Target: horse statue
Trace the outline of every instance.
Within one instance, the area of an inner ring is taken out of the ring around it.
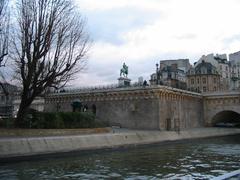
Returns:
[[[128,67],[124,62],[122,69],[120,71],[120,76],[121,78],[123,73],[123,77],[127,77],[128,73]]]

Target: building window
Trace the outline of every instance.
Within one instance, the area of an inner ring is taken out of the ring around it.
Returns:
[[[222,65],[220,65],[220,70],[222,70]]]
[[[226,65],[226,71],[228,71],[228,67]]]
[[[206,92],[206,87],[204,85],[203,90],[203,92]]]
[[[199,85],[199,78],[197,78],[197,82]]]
[[[202,80],[203,84],[206,84],[206,78],[203,78]]]
[[[216,91],[216,87],[214,85],[214,91]]]
[[[194,84],[194,79],[191,79],[191,84]]]

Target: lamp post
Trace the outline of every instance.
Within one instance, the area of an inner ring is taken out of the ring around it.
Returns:
[[[156,79],[157,77],[156,81],[156,85],[159,85],[160,83],[160,76],[159,65],[160,64],[156,63]]]

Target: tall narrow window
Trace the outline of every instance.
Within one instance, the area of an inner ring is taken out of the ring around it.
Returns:
[[[191,84],[194,84],[194,79],[191,79]]]
[[[206,84],[206,78],[203,78],[202,80],[203,84]]]
[[[203,90],[203,92],[206,92],[206,87],[204,85]]]

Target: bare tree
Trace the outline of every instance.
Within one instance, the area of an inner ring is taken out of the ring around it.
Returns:
[[[50,87],[54,87],[57,88],[65,85],[68,81],[72,79],[73,75],[82,70],[86,63],[85,57],[89,47],[89,38],[85,30],[85,22],[78,12],[75,8],[71,0],[20,0],[17,6],[18,14],[18,26],[19,30],[15,34],[13,44],[13,51],[11,58],[16,62],[16,72],[23,87],[21,97],[21,101],[18,112],[16,122],[16,126],[21,127],[22,121],[27,109],[31,104],[35,97],[43,94],[46,89]]]
[[[8,0],[0,0],[0,67],[5,65],[5,56],[7,56],[8,52],[8,47],[9,23],[8,3]]]
[[[8,0],[0,0],[0,67],[5,66],[6,61],[6,57],[8,53],[9,32],[9,17],[8,4]],[[6,82],[5,77],[4,77],[2,72],[0,70],[0,91],[2,91],[6,98],[7,99],[8,99],[9,93],[6,87]],[[7,101],[5,101],[5,102],[7,106]]]

